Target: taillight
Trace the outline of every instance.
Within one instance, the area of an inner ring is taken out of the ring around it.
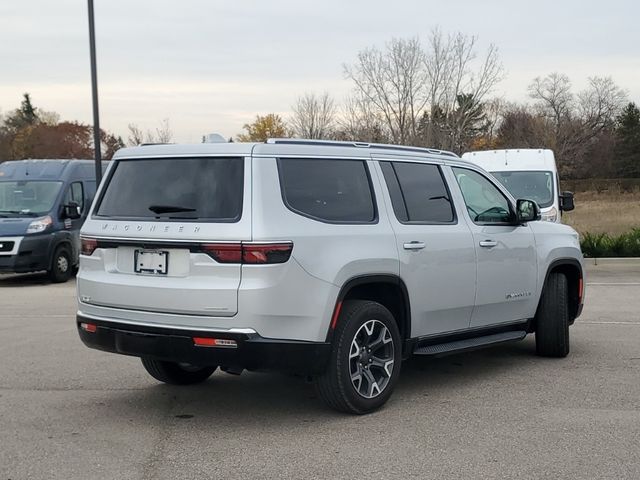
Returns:
[[[91,256],[97,248],[98,244],[97,239],[91,238],[81,237],[81,255]]]
[[[220,263],[240,263],[242,259],[242,247],[240,243],[236,244],[205,244],[201,245],[202,250],[209,255],[215,260]]]
[[[274,264],[287,262],[290,257],[292,251],[293,245],[292,243],[283,243],[281,244],[244,244],[242,250],[242,259],[244,264]]]
[[[291,255],[293,245],[290,241],[285,243],[269,243],[207,244],[201,244],[201,249],[219,263],[267,264],[275,264],[287,262]]]

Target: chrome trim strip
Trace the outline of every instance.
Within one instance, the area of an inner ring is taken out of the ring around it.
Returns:
[[[113,323],[118,323],[137,326],[157,328],[164,328],[178,330],[193,331],[197,331],[217,333],[241,334],[252,335],[257,333],[253,328],[238,328],[222,329],[222,328],[186,326],[169,324],[161,324],[157,323],[131,320],[116,319],[85,313],[78,309],[77,314],[85,318],[99,321],[103,321]]]

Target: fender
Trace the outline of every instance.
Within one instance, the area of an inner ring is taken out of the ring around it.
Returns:
[[[399,287],[401,292],[401,300],[403,318],[399,319],[399,327],[403,338],[410,338],[411,332],[411,311],[408,291],[404,282],[399,276],[390,274],[370,274],[366,275],[361,275],[351,278],[343,284],[336,299],[332,317],[327,334],[326,342],[331,342],[336,324],[341,310],[343,300],[352,289],[361,285],[368,284],[390,284]]]

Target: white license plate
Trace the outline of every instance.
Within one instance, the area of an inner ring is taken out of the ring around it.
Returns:
[[[135,250],[134,255],[134,271],[137,273],[159,275],[166,275],[168,268],[168,260],[169,252],[165,251],[151,250]]]

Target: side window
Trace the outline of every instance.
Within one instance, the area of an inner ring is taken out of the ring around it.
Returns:
[[[283,199],[288,208],[299,214],[322,221],[336,223],[371,223],[377,220],[375,204],[368,172],[365,162],[358,160],[299,159],[278,159],[278,166]]]
[[[467,209],[472,220],[476,223],[484,224],[489,223],[509,223],[512,219],[512,213],[510,204],[508,200],[496,186],[485,177],[477,172],[469,169],[452,167],[454,173],[463,195]]]
[[[74,202],[80,206],[80,212],[84,211],[84,198],[83,187],[81,182],[73,182],[69,187],[66,194],[64,202],[66,205],[70,202]]]
[[[382,169],[391,197],[394,211],[399,221],[407,223],[452,223],[455,219],[450,196],[438,165],[418,163],[390,162],[380,162]]]

